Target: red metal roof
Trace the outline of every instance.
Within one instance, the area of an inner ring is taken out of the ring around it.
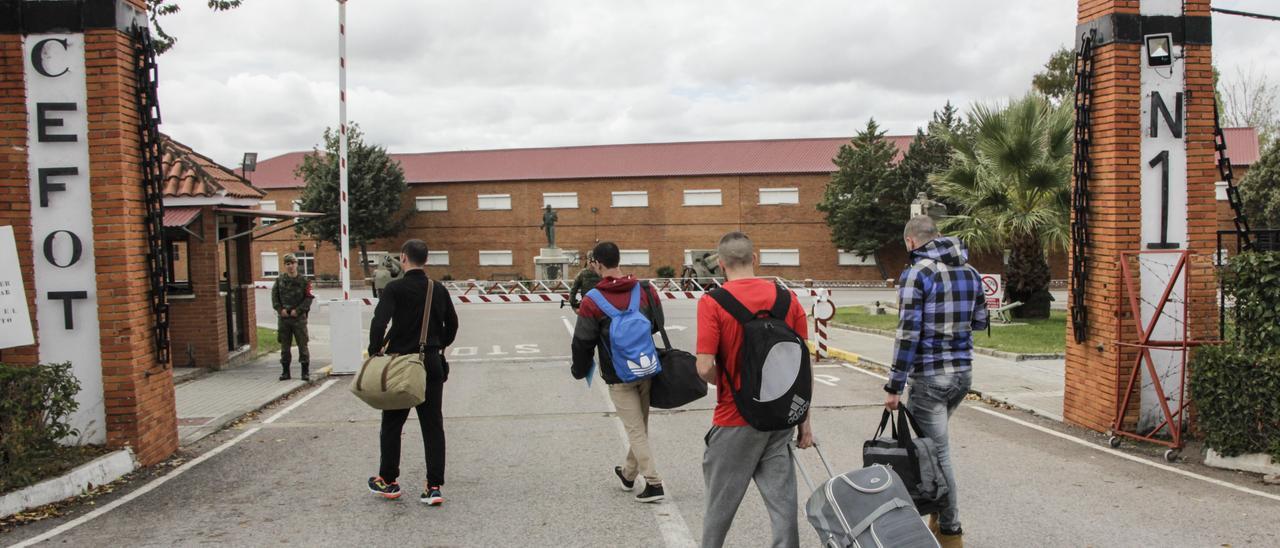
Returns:
[[[1227,147],[1226,151],[1233,166],[1248,166],[1257,162],[1260,158],[1260,146],[1256,129],[1251,127],[1241,128],[1224,128],[1223,132]]]
[[[164,207],[163,227],[177,228],[184,227],[191,223],[200,213],[201,207]]]
[[[849,143],[849,138],[794,139],[636,144],[418,153],[392,153],[391,157],[400,162],[409,183],[423,183],[677,176],[814,173],[829,173],[833,171],[832,161],[841,145]],[[308,152],[293,152],[258,162],[256,171],[250,177],[259,188],[286,188],[303,186],[303,181],[293,172]],[[913,136],[889,136],[889,140],[899,148],[899,156],[907,149]]]
[[[849,138],[820,138],[633,144],[390,154],[392,158],[399,161],[410,184],[457,182],[553,180],[595,178],[770,174],[824,174],[833,172],[832,160]],[[294,172],[308,152],[292,152],[258,162],[257,171],[249,175],[256,187],[269,189],[302,187],[304,183]],[[1228,128],[1224,131],[1233,165],[1250,165],[1258,160],[1257,133],[1251,128]],[[899,158],[907,150],[914,135],[886,137],[899,149]]]

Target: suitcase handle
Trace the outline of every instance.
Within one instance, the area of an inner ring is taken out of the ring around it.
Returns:
[[[816,487],[809,476],[804,466],[800,461],[796,452],[796,441],[792,440],[788,442],[788,450],[792,458],[804,481],[811,491],[817,490]],[[813,441],[813,448],[818,455],[820,460],[828,475],[828,479],[834,477],[834,472],[822,452],[821,447],[816,437]]]

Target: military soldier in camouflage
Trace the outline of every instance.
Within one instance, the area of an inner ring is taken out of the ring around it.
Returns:
[[[571,288],[569,295],[569,303],[573,310],[577,310],[580,303],[580,296],[590,291],[600,282],[601,278],[595,269],[595,262],[591,252],[587,252],[586,267],[577,274]]]
[[[286,254],[283,259],[286,271],[278,277],[272,289],[272,305],[278,316],[278,340],[281,345],[281,359],[282,373],[278,380],[290,380],[291,345],[296,341],[301,369],[301,379],[309,382],[309,371],[310,357],[308,347],[307,318],[313,298],[310,281],[298,274],[296,257],[292,254]]]

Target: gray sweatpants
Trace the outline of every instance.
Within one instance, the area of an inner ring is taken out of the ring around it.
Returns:
[[[794,467],[786,444],[794,437],[794,429],[771,432],[763,432],[751,427],[725,427],[713,426],[707,435],[703,463],[706,504],[703,526],[702,548],[721,548],[749,484],[753,479],[769,513],[773,534],[770,546],[777,548],[799,547],[797,488]]]

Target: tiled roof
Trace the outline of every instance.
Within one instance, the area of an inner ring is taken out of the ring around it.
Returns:
[[[794,139],[635,144],[417,153],[392,153],[391,157],[401,163],[408,183],[426,183],[678,176],[829,173],[833,171],[832,161],[841,145],[849,142],[848,138]],[[258,162],[256,172],[249,177],[262,189],[301,187],[304,183],[294,172],[308,152],[293,152]],[[889,140],[898,147],[900,156],[907,149],[913,136],[889,136]]]
[[[255,187],[235,173],[165,135],[162,135],[161,144],[162,149],[163,195],[167,197],[212,197],[225,192],[225,196],[236,198],[259,198],[266,195],[263,191]]]
[[[492,181],[520,181],[604,178],[764,174],[825,174],[834,171],[832,160],[848,138],[790,139],[634,144],[418,153],[392,153],[391,157],[400,162],[409,184]],[[257,170],[249,176],[260,189],[303,187],[304,182],[294,172],[308,152],[292,152],[258,162]],[[1225,134],[1232,163],[1237,166],[1250,165],[1258,160],[1257,133],[1251,128],[1226,128]],[[888,136],[897,147],[901,158],[914,136]]]

